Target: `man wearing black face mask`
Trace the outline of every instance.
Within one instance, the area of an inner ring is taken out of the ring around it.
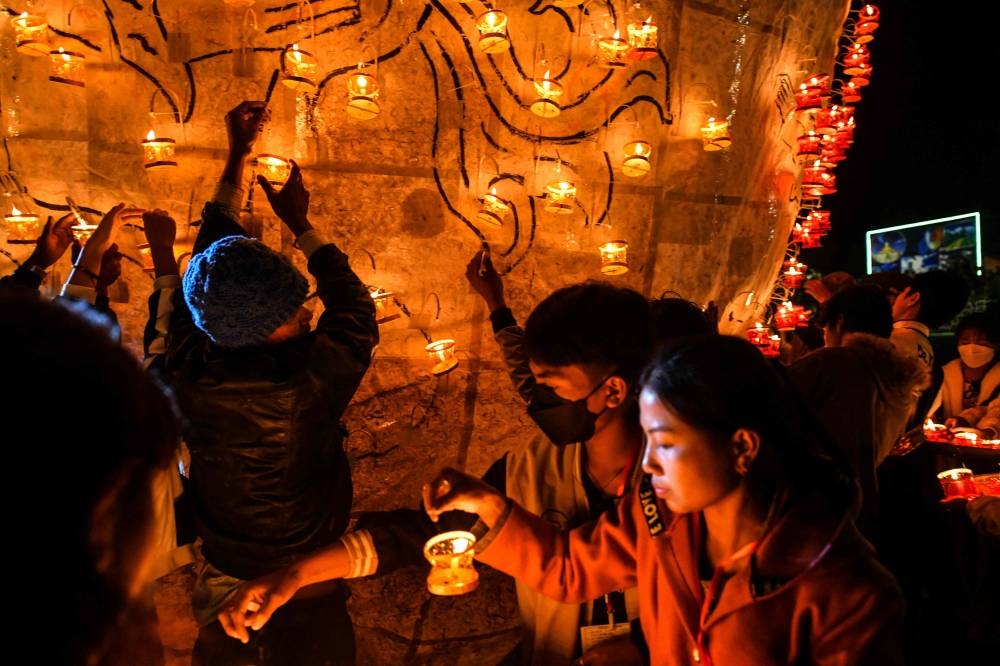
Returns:
[[[503,299],[502,283],[487,254],[479,253],[470,261],[465,277],[486,302],[495,334],[516,387],[541,432],[526,443],[512,443],[510,451],[492,465],[483,479],[527,508],[566,529],[588,522],[608,509],[636,483],[640,475],[642,438],[634,385],[652,350],[649,302],[638,292],[600,281],[567,286],[552,293],[535,308],[522,331]],[[649,659],[639,625],[636,590],[617,591],[583,604],[560,604],[518,583],[517,592],[524,630],[523,657],[511,656],[513,662],[540,666],[565,666],[576,663],[612,663],[622,666],[641,665]],[[448,527],[432,524],[423,512],[402,509],[361,515],[354,530],[333,547],[301,560],[297,571],[246,584],[222,623],[239,633],[247,603],[265,599],[267,615],[302,584],[335,577],[354,577],[386,573],[402,566],[422,562],[423,541],[441,529],[469,529],[470,514],[441,517]]]

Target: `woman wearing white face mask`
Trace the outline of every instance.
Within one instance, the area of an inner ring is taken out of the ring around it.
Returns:
[[[944,379],[937,403],[940,405],[939,418],[950,427],[960,426],[976,428],[989,437],[997,437],[1000,403],[996,398],[1000,388],[1000,361],[996,353],[998,338],[996,317],[987,313],[973,313],[962,318],[955,329],[959,358],[952,360],[943,367]]]

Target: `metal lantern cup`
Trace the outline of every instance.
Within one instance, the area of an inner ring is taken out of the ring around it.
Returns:
[[[278,188],[283,186],[291,174],[291,165],[290,161],[280,156],[272,154],[263,153],[256,156],[253,162],[256,173],[263,176],[273,187]]]
[[[945,500],[978,496],[980,493],[978,488],[975,483],[972,471],[967,468],[956,468],[940,472],[937,476],[943,492]]]
[[[11,20],[15,35],[15,46],[18,51],[26,55],[35,56],[48,56],[52,50],[49,41],[48,23],[43,16],[31,15],[25,12]]]
[[[600,245],[599,248],[601,259],[601,273],[607,275],[620,275],[628,272],[628,242],[624,240],[613,240]]]
[[[853,33],[855,42],[863,44],[873,40],[875,31],[879,25],[880,12],[876,6],[867,3],[860,11]]]
[[[348,101],[346,107],[346,112],[353,117],[362,120],[368,120],[377,116],[381,110],[377,99],[379,95],[379,83],[374,77],[359,71],[350,76],[347,83],[348,93]]]
[[[561,107],[557,99],[562,96],[564,92],[562,85],[550,78],[550,72],[546,71],[542,80],[533,81],[533,85],[537,96],[530,106],[531,112],[543,118],[550,118],[558,116],[561,112]]]
[[[375,308],[376,323],[381,324],[396,319],[399,315],[390,312],[392,301],[393,292],[384,290],[377,286],[368,286],[369,292],[374,304]]]
[[[729,123],[725,120],[710,117],[700,131],[702,136],[703,148],[706,151],[717,151],[725,149],[732,145],[732,141],[729,129]]]
[[[500,53],[510,48],[511,44],[507,32],[508,18],[504,12],[499,10],[491,10],[484,13],[477,18],[476,27],[480,33],[478,48],[485,53],[490,54]]]
[[[317,92],[317,85],[315,79],[318,66],[317,60],[310,52],[300,49],[296,43],[289,48],[284,50],[281,57],[282,83],[293,90],[311,94]]]
[[[558,179],[549,183],[546,187],[546,202],[544,206],[544,210],[559,214],[572,214],[577,191],[574,183],[570,181],[562,179]]]
[[[632,177],[640,177],[646,175],[651,169],[650,159],[652,148],[648,142],[641,140],[636,140],[625,145],[624,150],[625,156],[622,165],[622,173],[627,176]]]
[[[620,31],[616,30],[613,36],[602,37],[598,42],[598,52],[597,63],[600,67],[612,69],[619,69],[624,68],[628,65],[627,56],[630,46],[628,41],[620,36]]]
[[[49,77],[50,81],[81,87],[85,87],[84,66],[86,57],[80,53],[64,50],[61,46],[59,49],[50,52],[51,69]]]
[[[490,192],[483,195],[481,202],[481,206],[477,214],[477,219],[484,224],[491,227],[498,228],[502,226],[503,222],[511,209],[510,202],[498,196],[496,192],[496,188],[492,188]]]
[[[4,216],[4,226],[7,236],[7,244],[35,244],[41,232],[42,225],[39,216],[30,210],[20,208],[13,202],[7,204]]]
[[[653,22],[651,17],[640,23],[630,23],[627,27],[627,38],[630,48],[627,56],[632,60],[643,60],[656,57],[658,41],[658,28]]]
[[[474,565],[475,544],[476,538],[471,532],[461,531],[449,531],[434,536],[425,543],[423,551],[425,558],[432,564],[427,579],[427,588],[433,594],[443,596],[452,596],[464,594],[473,591],[478,587],[479,577]]]
[[[152,128],[147,134],[145,139],[142,143],[144,158],[144,167],[147,169],[156,169],[162,167],[177,167],[177,162],[175,156],[176,140],[166,137],[158,137]]]
[[[432,368],[432,373],[436,375],[444,374],[456,367],[458,363],[455,353],[455,341],[452,339],[441,339],[443,340],[433,341],[425,346],[425,350],[436,364]]]

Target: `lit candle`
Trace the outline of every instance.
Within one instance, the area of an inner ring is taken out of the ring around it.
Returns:
[[[599,248],[601,259],[601,273],[607,275],[621,275],[629,271],[627,254],[628,248],[628,242],[624,240],[613,240],[602,244]]]
[[[937,477],[944,493],[944,500],[974,497],[979,495],[979,491],[973,478],[973,474],[971,470],[967,468],[955,468],[938,473]]]
[[[28,12],[24,12],[11,20],[15,35],[15,47],[20,52],[32,56],[49,56],[51,49],[49,42],[48,25],[46,19],[41,16],[29,15]]]
[[[432,566],[427,578],[427,587],[432,594],[446,596],[460,595],[475,590],[478,585],[478,574],[474,566],[474,548],[476,540],[472,533],[463,531],[453,531],[435,535],[424,544],[424,556]]]
[[[386,291],[377,286],[368,286],[369,292],[374,304],[376,316],[376,323],[381,324],[390,321],[399,317],[399,315],[390,313],[390,307],[392,303],[391,297],[393,296],[393,292]]]
[[[800,84],[798,91],[795,93],[796,105],[797,110],[800,111],[821,108],[824,104],[825,99],[829,96],[829,77],[824,74],[817,74],[810,77]]]
[[[775,327],[780,331],[794,330],[798,322],[798,312],[800,308],[792,305],[790,301],[786,301],[775,311],[774,321]]]
[[[747,340],[756,346],[761,346],[767,344],[766,340],[768,339],[768,331],[764,327],[761,322],[756,322],[754,327],[747,330],[746,333]]]
[[[263,153],[256,156],[253,162],[258,174],[263,176],[270,184],[276,188],[282,187],[290,175],[291,171],[291,163],[286,159],[277,155]]]
[[[547,211],[562,214],[571,214],[573,211],[573,203],[575,200],[577,190],[574,183],[570,181],[562,179],[558,179],[549,183],[546,187],[546,202],[544,208]]]
[[[602,37],[598,42],[598,56],[597,63],[600,67],[609,68],[623,68],[627,66],[626,55],[630,48],[628,41],[620,37],[620,31],[616,30],[612,37]]]
[[[703,149],[707,151],[717,151],[725,149],[731,145],[732,141],[729,129],[729,125],[726,120],[709,117],[704,126],[700,129],[703,143]]]
[[[498,196],[496,188],[492,187],[490,192],[483,195],[482,200],[482,204],[477,214],[477,219],[487,225],[496,228],[500,227],[510,210],[510,202]]]
[[[283,72],[282,83],[294,90],[307,93],[315,93],[317,89],[315,78],[318,63],[310,52],[300,49],[296,43],[282,53],[281,63]]]
[[[158,137],[152,128],[147,134],[145,139],[142,143],[144,154],[144,168],[149,169],[171,166],[177,166],[177,162],[174,158],[175,146],[175,139],[163,137]]]
[[[875,31],[879,25],[880,12],[876,6],[869,4],[865,4],[861,9],[853,33],[856,42],[864,44],[873,40]]]
[[[550,71],[546,70],[542,81],[535,80],[533,84],[537,96],[530,106],[530,110],[536,115],[546,118],[557,117],[561,112],[561,108],[557,99],[562,96],[564,91],[562,85],[555,81],[550,79]]]
[[[480,34],[478,45],[479,49],[488,54],[500,53],[510,48],[510,41],[507,34],[508,19],[505,13],[499,10],[490,10],[481,15],[477,20],[476,26]]]
[[[85,87],[84,72],[85,55],[78,53],[64,50],[62,46],[58,50],[50,52],[51,70],[49,77],[50,81],[81,87]]]
[[[650,16],[641,23],[631,23],[627,27],[628,42],[630,46],[628,57],[633,60],[642,60],[657,57],[658,29]]]
[[[459,363],[455,355],[455,341],[452,339],[441,339],[443,340],[433,341],[425,346],[425,350],[435,363],[431,371],[436,375],[444,374],[456,367]]]
[[[799,136],[797,140],[798,148],[797,156],[801,159],[807,159],[811,161],[815,159],[821,153],[821,136],[810,129],[806,134]]]
[[[41,230],[41,224],[38,216],[30,211],[22,211],[17,206],[12,204],[10,211],[4,215],[4,219],[7,236],[7,242],[11,244],[34,244],[37,240]]]
[[[870,64],[870,50],[862,44],[855,42],[849,47],[843,63],[843,72],[850,75],[861,74],[866,66]]]
[[[380,92],[378,81],[373,77],[363,72],[363,65],[359,64],[358,72],[348,78],[348,99],[346,111],[351,116],[360,120],[368,120],[374,118],[380,113],[381,109],[377,99]]]
[[[800,262],[785,262],[785,269],[783,273],[783,279],[784,285],[790,289],[796,289],[802,286],[804,281],[806,265]]]
[[[810,164],[803,169],[802,182],[802,189],[803,193],[813,197],[823,196],[836,193],[836,178],[834,174],[829,171],[828,167],[824,166],[819,159]]]
[[[651,153],[651,147],[649,143],[641,140],[637,140],[629,143],[624,147],[625,158],[622,164],[622,171],[624,175],[631,177],[641,177],[648,173],[651,169],[650,157]]]

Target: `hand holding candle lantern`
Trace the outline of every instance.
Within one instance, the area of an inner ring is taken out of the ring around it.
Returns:
[[[253,161],[253,165],[256,170],[257,174],[263,176],[274,188],[282,188],[291,174],[291,163],[286,159],[277,155],[266,153],[262,153],[257,155]]]
[[[475,590],[478,586],[479,577],[474,565],[474,547],[476,539],[472,533],[464,531],[449,531],[434,536],[425,543],[424,556],[431,563],[432,567],[427,579],[428,590],[433,594],[443,596],[452,596],[464,594]]]

